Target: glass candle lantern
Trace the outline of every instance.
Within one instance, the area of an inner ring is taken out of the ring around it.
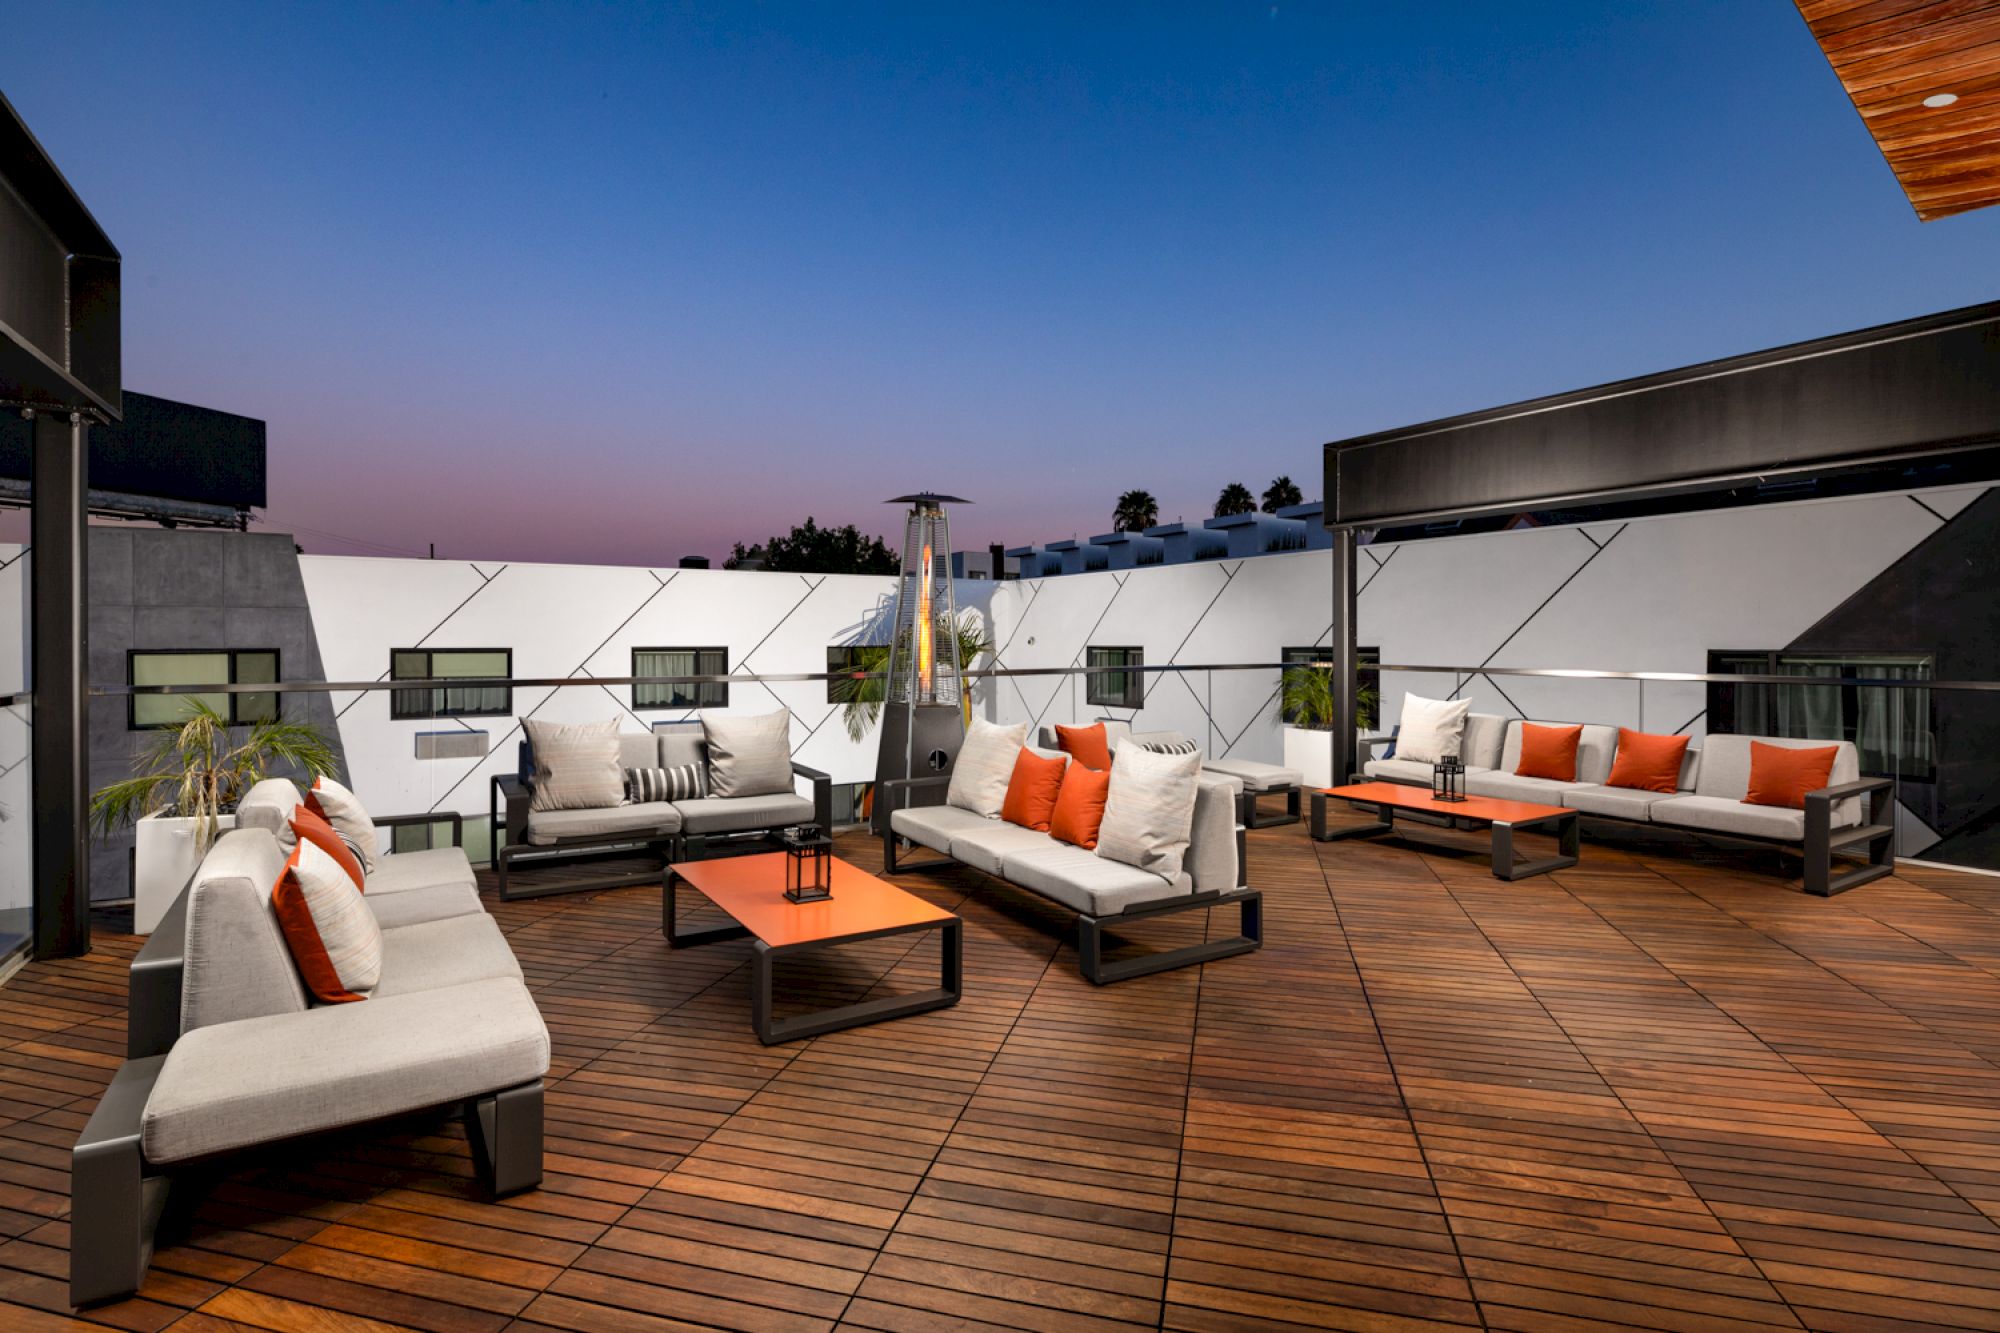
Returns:
[[[831,843],[815,824],[785,829],[780,837],[784,853],[785,881],[784,897],[795,903],[823,901],[831,897],[829,863]]]

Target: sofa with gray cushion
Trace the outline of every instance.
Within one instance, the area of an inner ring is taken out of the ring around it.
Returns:
[[[1205,772],[1198,778],[1192,826],[1180,873],[1170,879],[1018,825],[942,803],[949,777],[926,777],[879,784],[876,799],[887,803],[889,814],[884,833],[884,873],[890,875],[947,863],[935,858],[914,864],[904,861],[900,852],[914,844],[1037,894],[1079,914],[1079,970],[1091,983],[1102,984],[1245,953],[1261,945],[1261,893],[1244,884],[1238,781]],[[1238,936],[1112,961],[1104,960],[1104,931],[1132,921],[1231,904],[1239,906],[1241,926]],[[1045,756],[1060,753],[1046,748],[1034,751]]]
[[[1298,769],[1233,757],[1217,759],[1203,754],[1203,771],[1236,780],[1240,788],[1240,821],[1248,828],[1268,828],[1300,821],[1304,774]],[[1119,741],[1127,738],[1140,745],[1165,745],[1200,749],[1190,738],[1174,730],[1134,733],[1129,721],[1106,717],[1094,720],[1105,725],[1107,744],[1114,748]],[[1039,743],[1046,750],[1059,750],[1057,734],[1052,724],[1039,729]],[[1260,804],[1265,797],[1282,796],[1286,803],[1281,813],[1267,813]]]
[[[363,897],[383,925],[380,983],[361,1003],[316,1004],[300,978],[271,902],[287,856],[269,829],[252,826],[225,833],[206,854],[176,910],[183,955],[177,1031],[168,1049],[129,1059],[120,1067],[72,1150],[71,1300],[81,1306],[131,1295],[150,1262],[152,1233],[171,1177],[242,1150],[442,1106],[462,1110],[479,1179],[496,1197],[535,1187],[542,1176],[542,1080],[549,1066],[549,1037],[513,953],[494,920],[463,894],[464,884],[374,885]],[[413,912],[411,895],[430,899],[432,912]]]
[[[1523,721],[1470,713],[1461,742],[1465,791],[1472,795],[1568,807],[1596,819],[1670,828],[1798,849],[1803,856],[1804,888],[1823,897],[1877,879],[1893,871],[1893,826],[1887,812],[1892,780],[1861,777],[1858,751],[1853,742],[1715,734],[1687,749],[1675,793],[1663,793],[1605,785],[1616,758],[1619,727],[1585,724],[1580,735],[1575,781],[1518,776]],[[1837,748],[1826,789],[1806,794],[1803,810],[1747,803],[1752,742],[1787,748]],[[1432,785],[1432,764],[1393,758],[1366,760],[1363,772],[1368,777],[1426,787]],[[1836,855],[1862,855],[1863,863],[1836,874]],[[1314,801],[1314,835],[1324,835],[1323,799]],[[1390,738],[1373,737],[1362,742],[1369,750]]]
[[[794,762],[790,774],[811,784],[810,798],[793,791],[621,804],[592,809],[534,810],[535,765],[530,744],[520,743],[518,772],[492,778],[490,800],[495,840],[494,865],[502,900],[660,882],[659,869],[621,870],[589,879],[564,879],[560,884],[524,889],[509,884],[509,869],[517,862],[550,860],[566,855],[587,855],[636,846],[650,847],[666,860],[699,859],[783,828],[810,823],[832,830],[831,780],[828,774]],[[709,752],[702,723],[659,723],[652,732],[618,734],[619,766],[624,769],[709,766]]]

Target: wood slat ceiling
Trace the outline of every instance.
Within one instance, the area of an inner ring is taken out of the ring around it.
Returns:
[[[1795,0],[1798,7],[1921,219],[1928,221],[2000,202],[2000,0]],[[1946,108],[1926,108],[1925,97],[1954,93],[1959,100]]]

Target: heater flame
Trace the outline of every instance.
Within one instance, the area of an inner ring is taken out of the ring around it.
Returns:
[[[928,701],[934,695],[934,659],[932,593],[932,576],[933,554],[932,547],[927,541],[922,550],[916,621],[915,625],[918,684],[921,697]]]

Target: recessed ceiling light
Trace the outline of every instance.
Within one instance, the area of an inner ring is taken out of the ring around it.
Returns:
[[[1939,93],[1927,97],[1923,99],[1922,105],[1927,108],[1938,109],[1948,107],[1956,103],[1959,99],[1957,94],[1949,93]]]

